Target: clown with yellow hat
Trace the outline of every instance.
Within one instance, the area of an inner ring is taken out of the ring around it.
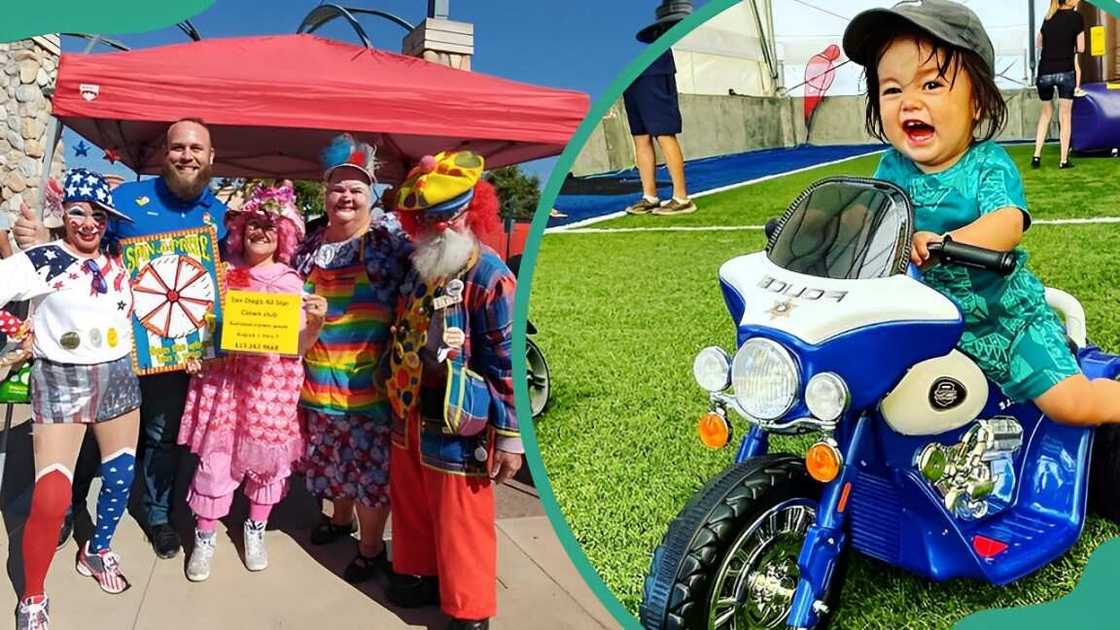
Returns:
[[[449,628],[488,629],[488,619],[496,614],[496,540],[493,485],[510,479],[521,466],[523,450],[514,405],[510,351],[515,277],[499,256],[479,240],[479,235],[498,228],[498,200],[492,186],[482,178],[484,158],[466,150],[423,157],[396,192],[396,211],[415,248],[411,256],[413,268],[403,283],[390,350],[390,373],[387,389],[394,417],[390,488],[394,537],[393,566],[398,578],[390,585],[389,598],[401,608],[439,604],[452,619]]]

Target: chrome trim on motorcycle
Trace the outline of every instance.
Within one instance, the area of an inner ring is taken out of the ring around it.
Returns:
[[[935,442],[927,444],[915,456],[915,466],[922,475],[940,494],[946,509],[957,516],[965,518],[981,518],[988,513],[990,507],[988,499],[996,486],[997,474],[993,463],[1002,458],[1009,458],[1023,444],[1023,428],[1013,417],[998,416],[991,419],[979,420],[963,434],[957,444],[946,445]]]
[[[816,508],[808,499],[796,498],[777,504],[762,514],[738,536],[731,546],[713,577],[707,624],[708,630],[736,630],[746,628],[760,628],[775,629],[784,626],[789,614],[800,573],[798,559],[806,533],[816,518]]]
[[[764,420],[752,417],[743,409],[733,395],[721,392],[716,393],[710,393],[710,411],[726,414],[726,409],[730,408],[750,423],[770,433],[785,434],[801,434],[816,431],[825,432],[831,434],[837,427],[837,421],[825,421],[812,417],[806,417],[789,420]]]

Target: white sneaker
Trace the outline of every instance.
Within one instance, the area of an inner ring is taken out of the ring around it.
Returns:
[[[17,630],[49,630],[49,602],[47,596],[43,595],[36,602],[35,598],[28,598],[20,602],[17,613]]]
[[[188,563],[186,571],[187,577],[190,581],[197,582],[204,581],[210,576],[211,562],[214,553],[216,542],[216,532],[206,533],[196,529],[194,544]]]
[[[268,567],[268,558],[264,538],[266,527],[266,523],[246,519],[243,527],[244,539],[244,550],[245,554],[244,561],[246,568],[251,571],[260,571]]]

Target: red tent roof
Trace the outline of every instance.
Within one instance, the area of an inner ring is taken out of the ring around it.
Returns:
[[[470,148],[486,157],[489,169],[559,153],[587,112],[590,100],[584,93],[541,87],[455,69],[414,58],[303,34],[206,40],[126,52],[62,55],[53,103],[54,115],[99,147],[119,149],[122,162],[142,173],[158,173],[165,124],[186,117],[201,117],[211,128],[216,155],[215,176],[321,178],[317,155],[335,133],[349,131],[378,148],[381,181],[396,182],[416,158],[450,148]]]

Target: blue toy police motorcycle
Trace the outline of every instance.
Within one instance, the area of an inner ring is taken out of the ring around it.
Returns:
[[[673,521],[654,557],[640,609],[645,628],[815,628],[825,624],[843,575],[842,562],[848,548],[933,580],[967,577],[1002,585],[1031,573],[1063,554],[1077,540],[1085,521],[1093,430],[1053,423],[1031,403],[1012,403],[956,345],[963,331],[962,313],[952,301],[920,282],[920,273],[909,262],[914,212],[904,190],[873,179],[831,178],[810,185],[769,230],[767,251],[734,258],[720,267],[720,286],[738,333],[734,357],[717,346],[702,349],[694,361],[694,377],[710,397],[710,411],[699,420],[700,437],[708,446],[721,447],[730,441],[729,408],[749,422],[733,465],[703,487]],[[1081,367],[1088,377],[1118,377],[1120,359],[1086,343],[1081,306],[1068,294],[1048,288],[1047,300],[1063,317]],[[1006,274],[1014,269],[1016,256],[948,242],[930,247],[940,263],[984,268]],[[1094,500],[1109,517],[1117,517],[1115,431],[1098,430],[1098,446],[1112,449],[1094,465]],[[819,434],[804,456],[768,452],[769,434]]]

